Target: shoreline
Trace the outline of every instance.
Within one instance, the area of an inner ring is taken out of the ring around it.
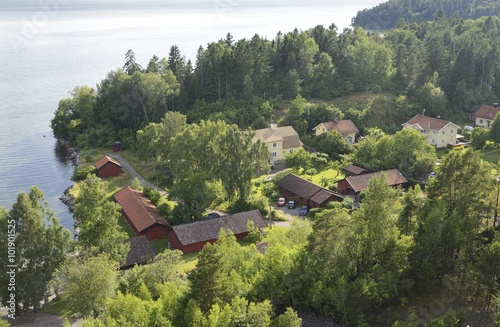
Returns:
[[[71,142],[62,139],[56,138],[57,142],[64,147],[67,152],[68,156],[72,163],[74,170],[82,164],[80,157],[80,154],[75,146]],[[74,185],[74,183],[63,191],[63,195],[58,198],[68,207],[68,211],[72,214],[74,213],[74,209],[75,207],[74,203],[74,199],[70,192]]]

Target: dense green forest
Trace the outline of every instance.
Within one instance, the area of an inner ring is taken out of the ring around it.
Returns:
[[[129,148],[135,145],[136,131],[153,122],[158,123],[168,111],[177,111],[187,115],[188,123],[219,119],[243,129],[267,127],[273,120],[291,124],[304,137],[319,119],[333,119],[324,114],[333,111],[330,101],[352,95],[370,92],[381,95],[361,109],[352,103],[339,108],[344,117],[350,119],[365,132],[367,128],[376,127],[392,132],[398,129],[401,124],[424,109],[427,115],[462,121],[482,103],[500,102],[500,17],[486,17],[476,20],[466,20],[456,17],[451,19],[437,18],[430,22],[402,24],[382,35],[367,33],[360,28],[338,32],[334,25],[327,28],[318,26],[306,31],[295,30],[285,34],[278,33],[272,41],[256,35],[252,38],[235,41],[229,33],[226,38],[199,48],[195,64],[183,57],[177,47],[173,45],[167,58],[160,59],[155,55],[144,68],[135,60],[133,51],[127,52],[124,68],[110,71],[95,89],[84,86],[75,89],[71,98],[61,100],[52,123],[55,136],[73,141],[82,148],[91,145],[109,145],[112,141],[120,140]],[[293,111],[289,101],[300,96],[312,103]]]
[[[371,30],[386,30],[395,27],[400,20],[405,20],[409,22],[415,22],[430,21],[435,19],[437,15],[450,17],[457,16],[463,19],[476,19],[485,16],[493,16],[500,15],[500,3],[495,0],[389,0],[370,9],[366,9],[359,11],[352,21],[353,26],[359,26]]]

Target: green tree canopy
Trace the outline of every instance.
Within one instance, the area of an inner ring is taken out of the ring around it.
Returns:
[[[60,224],[48,207],[45,201],[43,192],[35,186],[31,188],[28,194],[20,192],[10,211],[6,214],[4,210],[0,208],[0,238],[3,250],[0,256],[0,262],[3,267],[15,266],[15,289],[8,289],[10,282],[9,277],[6,272],[0,278],[1,283],[0,296],[3,303],[10,299],[10,293],[15,293],[16,314],[26,313],[32,306],[35,312],[48,292],[48,283],[52,278],[56,270],[65,260],[69,250],[71,233]],[[7,246],[15,249],[14,256],[8,256]],[[16,234],[12,241],[13,232]]]

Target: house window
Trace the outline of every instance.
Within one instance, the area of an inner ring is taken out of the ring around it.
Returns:
[[[454,131],[452,128],[450,132],[452,134]]]
[[[441,143],[444,143],[444,139],[443,139]]]
[[[432,139],[432,143],[435,143],[435,139]]]
[[[481,125],[483,123],[483,119],[480,119],[479,122]]]
[[[277,143],[273,143],[272,145],[273,147],[277,147]]]
[[[443,136],[445,133],[444,129],[442,132]]]
[[[293,151],[293,149],[289,150],[289,153],[292,153]]]
[[[433,130],[433,134],[436,134],[436,132],[437,131]]]
[[[277,153],[276,152],[272,152],[271,156],[273,157],[277,157]]]

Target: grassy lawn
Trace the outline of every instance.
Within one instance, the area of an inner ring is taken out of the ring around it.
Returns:
[[[500,157],[500,150],[488,150],[486,151],[482,151],[481,158],[486,161],[492,163],[496,164],[499,161]]]
[[[156,253],[159,254],[168,248],[168,239],[164,238],[163,238],[151,241],[150,242],[151,244]]]
[[[129,238],[131,238],[135,236],[135,235],[133,231],[126,221],[125,218],[121,217],[118,220],[118,225],[122,227],[122,228],[126,233]]]
[[[182,257],[184,262],[181,266],[181,271],[183,272],[187,272],[195,269],[198,261],[199,252],[194,252],[192,253],[184,254]]]
[[[339,171],[334,169],[327,166],[325,167],[321,167],[317,169],[317,174],[310,176],[312,175],[307,175],[303,169],[300,169],[296,174],[303,178],[304,178],[318,185],[322,185],[322,181],[325,179],[331,181],[337,181],[343,179],[345,176],[343,172],[344,171]]]
[[[43,313],[66,317],[68,318],[72,318],[74,313],[73,312],[73,311],[69,309],[68,303],[60,299],[53,299],[53,300],[40,309],[39,311]]]

